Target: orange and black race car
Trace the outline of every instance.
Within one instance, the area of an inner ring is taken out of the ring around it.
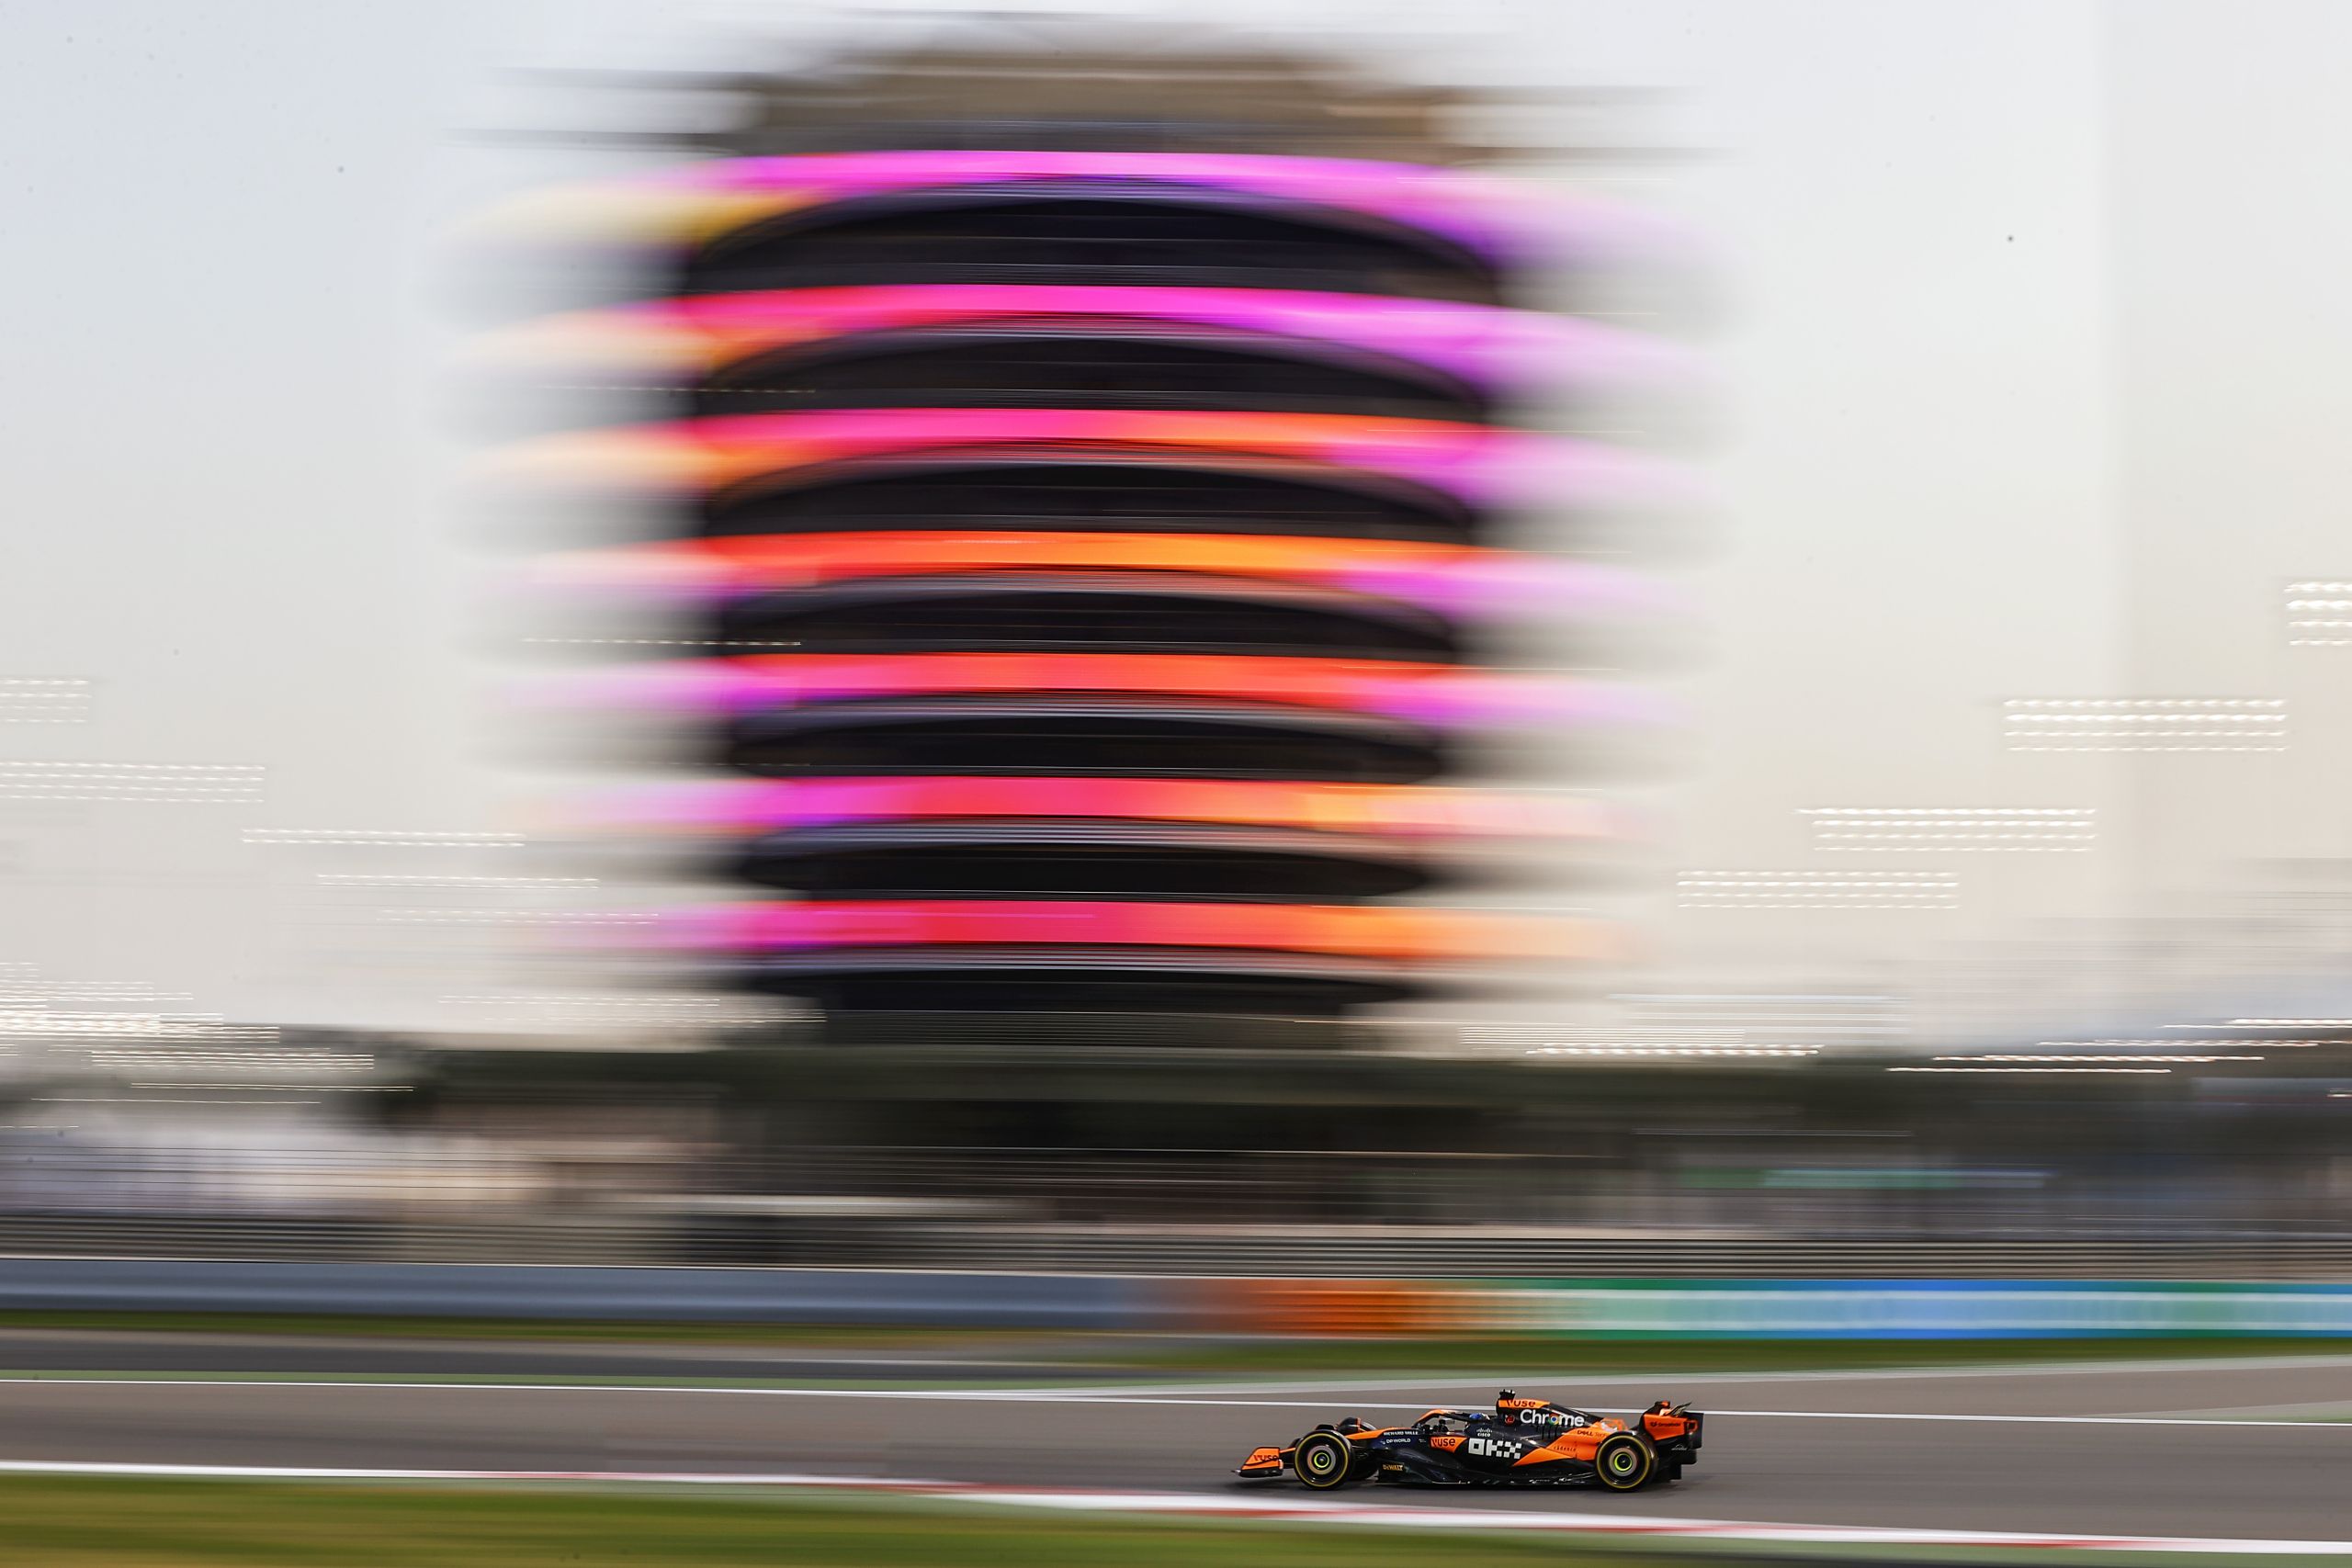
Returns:
[[[1698,1458],[1704,1416],[1661,1400],[1635,1416],[1605,1416],[1503,1391],[1491,1410],[1432,1409],[1407,1425],[1374,1429],[1351,1417],[1318,1427],[1288,1446],[1256,1448],[1235,1473],[1246,1479],[1272,1480],[1293,1477],[1312,1489],[1326,1490],[1360,1483],[1487,1486],[1591,1484],[1620,1492],[1676,1479]]]

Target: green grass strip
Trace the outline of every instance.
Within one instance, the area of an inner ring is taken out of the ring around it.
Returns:
[[[917,1499],[870,1500],[821,1495],[761,1496],[743,1491],[595,1490],[573,1486],[368,1484],[58,1476],[0,1476],[0,1561],[50,1568],[1416,1568],[1462,1556],[1498,1568],[1654,1568],[1884,1562],[2015,1568],[2058,1563],[2201,1568],[2225,1560],[2211,1555],[1973,1548],[1677,1541],[1624,1542],[1480,1531],[1459,1534],[1261,1522],[1242,1524],[1070,1515]]]
[[[38,1477],[0,1477],[5,1561],[51,1568],[770,1568],[778,1563],[826,1568],[938,1568],[949,1564],[1176,1568],[1213,1562],[1223,1568],[1419,1568],[1454,1551],[1420,1534],[1161,1522],[935,1506],[650,1494]],[[1656,1567],[1657,1557],[1560,1542],[1480,1536],[1475,1555],[1495,1564],[1571,1563],[1577,1568]]]

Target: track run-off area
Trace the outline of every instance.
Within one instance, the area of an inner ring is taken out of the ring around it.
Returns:
[[[2352,1556],[2352,1357],[2319,1357],[1859,1371],[1282,1381],[999,1387],[922,1385],[947,1367],[842,1360],[820,1375],[804,1361],[514,1347],[388,1351],[389,1367],[363,1348],[146,1346],[106,1371],[104,1337],[0,1335],[0,1471],[473,1481],[524,1480],[876,1490],[1032,1506],[1379,1524],[1825,1542],[2063,1546]],[[1457,1491],[1366,1486],[1319,1496],[1288,1483],[1239,1483],[1228,1473],[1246,1451],[1351,1413],[1379,1426],[1437,1405],[1485,1405],[1501,1383],[1587,1408],[1622,1412],[1668,1396],[1709,1414],[1702,1461],[1679,1483],[1622,1496],[1582,1488]],[[878,1372],[866,1386],[817,1382],[854,1369]]]

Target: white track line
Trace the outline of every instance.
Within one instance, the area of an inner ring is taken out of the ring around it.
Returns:
[[[787,1473],[511,1471],[327,1468],[0,1461],[0,1474],[66,1474],[153,1478],[448,1483],[583,1483],[619,1485],[720,1486],[880,1493],[937,1500],[1094,1513],[1282,1521],[1310,1525],[1556,1533],[1791,1543],[1984,1547],[2287,1556],[2352,1555],[2352,1541],[2149,1537],[1815,1525],[1591,1514],[1506,1512],[1337,1504],[1305,1498],[1266,1499],[1169,1493],[1093,1492]]]
[[[2029,1377],[2100,1373],[2188,1372],[2352,1368],[2352,1355],[2273,1356],[2004,1363],[1957,1367],[1886,1367],[1768,1371],[1679,1370],[1589,1374],[1544,1371],[1345,1380],[1293,1381],[1258,1380],[1198,1384],[1167,1381],[1098,1385],[1103,1393],[1136,1393],[1190,1391],[1200,1393],[1314,1393],[1465,1388],[1544,1382],[1585,1387],[1659,1383],[1795,1383]]]
[[[215,1386],[516,1390],[734,1393],[883,1399],[1183,1404],[1224,1403],[1271,1408],[1323,1408],[1330,1400],[1203,1400],[1200,1395],[1298,1393],[1343,1394],[1359,1392],[1453,1391],[1531,1382],[1525,1372],[1323,1381],[1260,1380],[1211,1383],[1171,1381],[1014,1388],[869,1389],[610,1382],[527,1382],[277,1379],[267,1375],[207,1378],[164,1371],[142,1377],[50,1376],[17,1372],[0,1373],[0,1383],[141,1383]],[[2121,1372],[2171,1372],[2352,1368],[2352,1356],[2326,1356],[2066,1362],[1941,1368],[1886,1368],[1755,1372],[1678,1371],[1545,1375],[1544,1382],[1579,1387],[1866,1382],[2021,1377]],[[1386,1404],[1340,1401],[1373,1409],[1428,1408],[1431,1401]]]
[[[801,1388],[579,1383],[496,1383],[334,1380],[145,1378],[0,1375],[0,1385],[80,1387],[288,1389],[312,1390],[701,1395],[745,1397],[1035,1404],[1068,1405],[1133,1405],[1329,1410],[1332,1402],[1097,1394],[1082,1390],[940,1390]],[[2248,1427],[2352,1435],[2352,1423],[2232,1417],[1724,1409],[1711,1408],[1702,1413],[1722,1417],[2142,1427]],[[1424,1401],[1407,1403],[1353,1403],[1356,1409],[1418,1411],[1430,1408]]]
[[[2352,1431],[2352,1424],[2253,1418],[2116,1416],[2079,1416],[1820,1411],[1765,1411],[1710,1409],[1701,1412],[1708,1416],[1798,1419],[2069,1425],[2142,1427],[2262,1427],[2301,1433],[2321,1430]]]
[[[1036,1404],[1327,1409],[1333,1401],[1198,1399],[1171,1396],[1097,1395],[1081,1389],[933,1389],[741,1386],[695,1384],[504,1382],[197,1377],[0,1374],[0,1386],[90,1386],[147,1389],[191,1387],[266,1390],[275,1389],[701,1395],[779,1398]],[[1426,1400],[1408,1403],[1357,1404],[1358,1408],[1420,1411],[1430,1407]]]

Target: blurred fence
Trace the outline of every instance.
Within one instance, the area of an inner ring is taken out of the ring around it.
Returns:
[[[0,1215],[0,1257],[513,1263],[662,1267],[950,1269],[1185,1276],[1482,1279],[1641,1277],[1653,1279],[2184,1280],[2352,1282],[2352,1238],[2013,1238],[1907,1240],[1785,1235],[1693,1236],[1669,1233],[1599,1236],[1488,1228],[1465,1231],[1414,1227],[1013,1226],[913,1218],[850,1210],[745,1214],[579,1213],[427,1221],[141,1215]]]
[[[639,1140],[529,1150],[481,1139],[377,1139],[313,1146],[92,1144],[46,1137],[0,1143],[0,1256],[858,1269],[989,1269],[1100,1274],[1487,1279],[1519,1278],[2038,1279],[2352,1281],[2352,1235],[2332,1187],[2236,1185],[2218,1176],[2071,1184],[2003,1168],[1804,1165],[1752,1169],[1721,1163],[1608,1169],[1587,1155],[845,1149],[750,1158]]]
[[[1131,1330],[1162,1324],[1170,1306],[1148,1282],[1112,1277],[818,1270],[322,1263],[238,1263],[138,1259],[0,1258],[0,1311],[254,1314],[865,1325]]]

